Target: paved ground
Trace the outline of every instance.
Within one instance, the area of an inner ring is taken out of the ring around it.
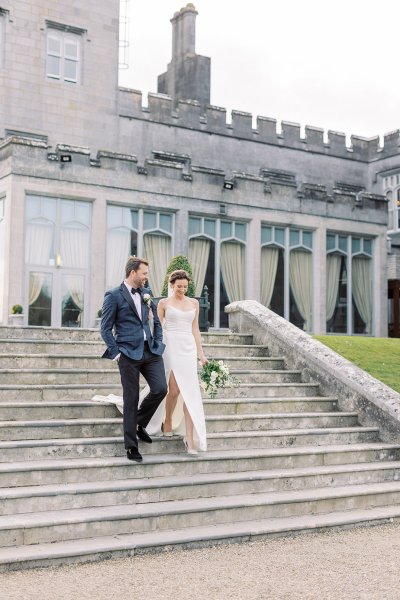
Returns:
[[[231,599],[242,600],[400,600],[400,523],[390,525],[337,532],[332,532],[237,545],[226,545],[207,549],[173,552],[100,562],[92,564],[11,573],[0,575],[0,600],[7,600],[198,600],[202,599],[223,600]]]

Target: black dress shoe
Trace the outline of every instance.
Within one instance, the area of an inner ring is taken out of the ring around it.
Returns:
[[[142,456],[136,448],[132,448],[127,450],[127,458],[130,460],[137,462],[142,462],[143,459]]]
[[[144,427],[140,425],[138,425],[137,428],[137,436],[143,441],[147,443],[152,443],[152,439],[151,438]]]

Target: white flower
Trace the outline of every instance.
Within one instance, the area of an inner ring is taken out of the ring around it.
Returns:
[[[152,299],[151,298],[150,294],[147,293],[143,295],[143,300],[145,304],[149,307],[150,307]]]

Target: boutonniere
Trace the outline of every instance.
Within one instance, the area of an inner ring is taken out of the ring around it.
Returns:
[[[151,294],[145,293],[143,296],[143,301],[147,306],[149,308],[151,307],[152,299],[150,295]]]

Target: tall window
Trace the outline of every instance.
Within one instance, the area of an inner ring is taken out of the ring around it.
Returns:
[[[300,229],[269,225],[262,225],[261,234],[261,302],[275,312],[284,317],[297,326],[308,331],[312,330],[313,255],[312,253],[313,243],[312,232]]]
[[[372,329],[372,239],[328,232],[327,237],[326,302],[327,331],[338,333],[370,334]]]
[[[4,67],[5,57],[5,21],[6,11],[0,7],[0,69]]]
[[[29,195],[26,197],[25,214],[25,260],[27,277],[28,325],[83,327],[85,290],[88,281],[91,216],[91,203],[81,201]]]
[[[225,306],[233,301],[245,299],[245,257],[247,230],[247,226],[244,222],[213,219],[197,216],[189,216],[189,260],[193,269],[193,274],[196,285],[196,294],[200,296],[205,285],[207,285],[211,303],[210,320],[212,326],[219,327],[228,327],[228,318],[224,311]]]
[[[400,174],[396,175],[388,176],[383,178],[383,183],[384,193],[388,202],[388,225],[389,231],[400,231]]]
[[[47,33],[47,50],[46,73],[49,78],[71,83],[79,83],[80,79],[81,43],[81,35],[67,31],[63,31],[56,29],[48,28]]]
[[[0,321],[4,316],[3,312],[4,298],[4,276],[5,272],[4,259],[5,245],[4,234],[5,226],[4,219],[4,215],[5,197],[0,198],[0,304]]]
[[[130,255],[140,256],[149,260],[150,264],[149,284],[154,296],[160,296],[167,268],[172,257],[174,226],[174,217],[173,213],[145,210],[120,206],[108,205],[107,212],[107,265],[106,284],[108,289],[117,286],[124,279],[124,268],[127,260]]]

